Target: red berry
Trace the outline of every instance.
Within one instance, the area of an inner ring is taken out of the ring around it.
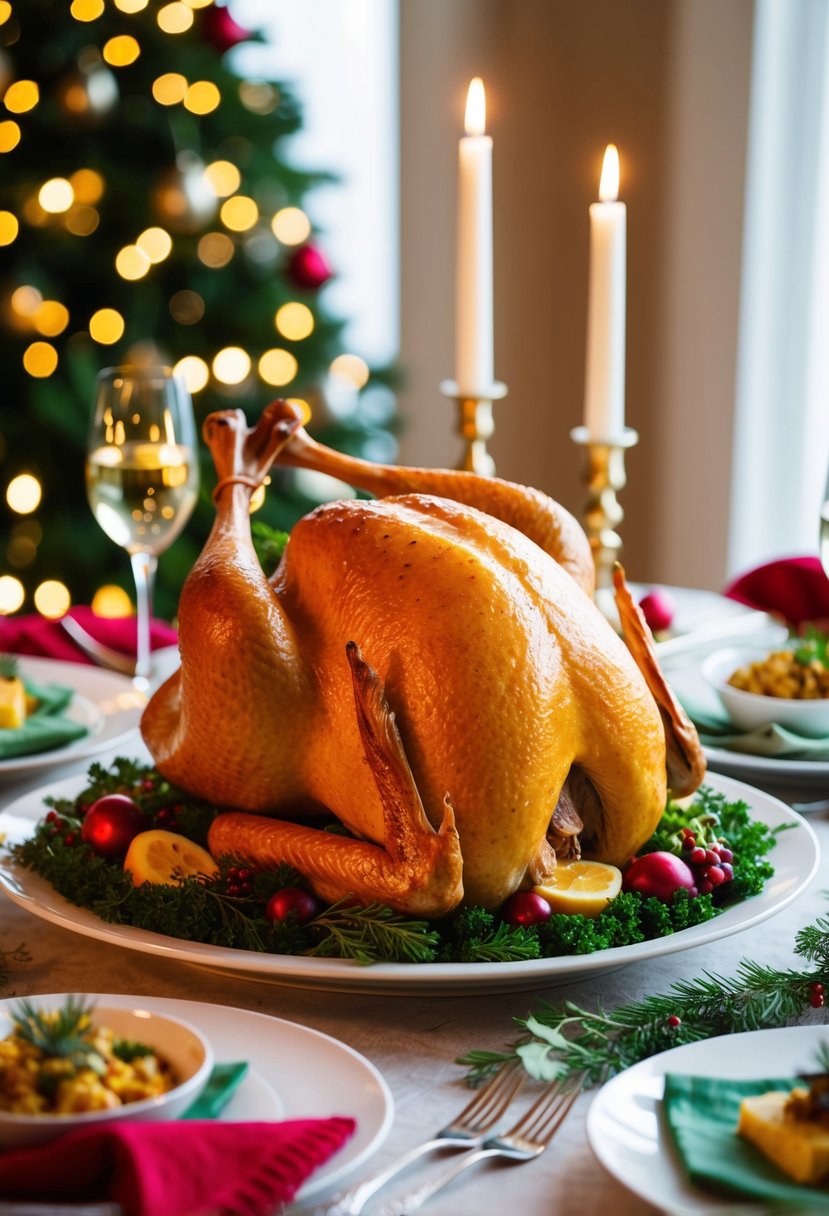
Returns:
[[[270,898],[265,910],[266,917],[270,922],[283,921],[291,917],[301,924],[305,924],[317,915],[320,910],[319,901],[310,893],[299,888],[285,887],[274,893]]]
[[[142,780],[140,788],[145,791],[149,792],[155,789],[155,783],[151,778],[147,778]]]
[[[715,887],[722,885],[726,877],[722,868],[717,865],[709,865],[706,872],[706,877],[711,884]]]
[[[809,986],[810,992],[817,994],[824,994],[824,987],[822,983],[818,981],[814,981]]]
[[[710,894],[713,890],[713,885],[709,879],[705,878],[698,885],[699,895],[705,895]]]
[[[667,1025],[672,1028],[678,1028],[681,1024],[681,1018],[676,1015],[669,1015],[667,1019]]]
[[[77,839],[76,835],[72,832],[68,832],[64,838],[66,845],[74,845]]]
[[[112,794],[99,798],[89,809],[84,819],[81,831],[82,840],[91,847],[95,853],[108,860],[118,860],[124,857],[133,838],[148,827],[147,820],[135,802],[126,795]]]
[[[544,922],[551,916],[551,907],[548,901],[541,896],[531,891],[524,891],[515,893],[506,900],[501,911],[502,918],[505,922],[514,926],[528,926]]]
[[[705,861],[710,865],[717,865],[720,859],[718,854],[712,849],[707,849],[705,852]]]
[[[240,881],[244,882],[250,880],[252,876],[251,870],[244,868],[240,868],[238,871],[238,877]]]
[[[733,879],[733,867],[730,863],[723,861],[720,866],[720,869],[724,872],[725,880],[727,883]]]
[[[676,603],[672,595],[662,588],[654,588],[639,601],[639,606],[649,627],[654,633],[668,628],[673,621],[676,611]]]
[[[689,861],[694,865],[701,865],[706,859],[706,850],[698,846],[692,850]]]
[[[53,823],[57,820],[58,817],[56,812],[54,810],[50,810],[45,817],[46,822]]]
[[[810,1005],[814,1008],[819,1008],[824,1006],[825,1002],[824,994],[821,992],[813,992],[810,998]]]
[[[731,863],[733,862],[734,854],[730,849],[724,847],[720,849],[720,857],[722,862]]]

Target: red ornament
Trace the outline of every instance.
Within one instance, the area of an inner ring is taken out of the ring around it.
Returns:
[[[677,1029],[681,1024],[681,1018],[677,1015],[673,1014],[668,1016],[667,1020],[667,1024],[669,1028],[673,1029]]]
[[[226,7],[220,7],[214,4],[205,9],[202,15],[201,30],[205,40],[209,43],[221,54],[246,41],[253,37],[253,32],[239,25],[232,16]]]
[[[647,898],[654,897],[665,902],[670,902],[679,890],[684,889],[694,894],[695,888],[695,878],[691,868],[680,858],[671,852],[657,851],[632,859],[623,873],[623,889],[627,892],[635,891]]]
[[[669,628],[674,619],[676,612],[676,603],[672,595],[663,588],[655,588],[639,600],[639,606],[651,631],[655,633]]]
[[[124,857],[133,838],[148,827],[147,819],[133,800],[126,795],[112,794],[100,798],[90,806],[84,817],[81,832],[82,840],[91,847],[96,854],[108,860],[118,860]]]
[[[266,918],[270,921],[284,921],[292,915],[299,924],[305,924],[316,916],[320,910],[320,905],[318,900],[308,892],[299,888],[285,887],[274,893],[269,899],[265,912]]]
[[[308,290],[318,290],[332,277],[333,271],[323,254],[312,244],[304,244],[293,251],[286,263],[286,277],[295,288]]]
[[[516,893],[507,899],[502,908],[501,913],[503,920],[507,923],[514,926],[528,926],[541,923],[549,919],[551,912],[551,907],[548,901],[532,891],[525,891]]]

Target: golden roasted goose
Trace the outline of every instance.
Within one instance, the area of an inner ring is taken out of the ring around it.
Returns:
[[[142,733],[161,773],[193,794],[234,809],[217,817],[210,833],[210,849],[264,868],[284,860],[303,872],[321,898],[351,896],[427,917],[443,916],[462,900],[495,908],[514,891],[551,874],[558,846],[579,828],[586,855],[621,864],[649,837],[665,806],[666,774],[675,795],[693,791],[705,770],[696,733],[662,679],[643,619],[618,575],[617,599],[630,652],[592,602],[593,561],[583,531],[564,509],[536,490],[467,473],[373,465],[323,448],[305,433],[294,408],[281,400],[268,407],[252,430],[239,410],[210,415],[204,430],[218,473],[215,526],[183,589],[179,610],[181,669],[156,692],[143,715]],[[325,471],[377,496],[373,501],[339,501],[319,507],[295,526],[279,569],[268,581],[251,546],[249,497],[275,462]],[[313,825],[321,808],[335,815],[352,835],[328,833]]]

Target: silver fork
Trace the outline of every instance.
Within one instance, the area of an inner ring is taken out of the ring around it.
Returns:
[[[135,676],[135,661],[126,655],[114,650],[93,638],[73,617],[67,615],[60,619],[60,625],[67,634],[86,655],[99,665],[129,676]]]
[[[451,1123],[436,1133],[434,1137],[416,1146],[392,1162],[386,1167],[349,1190],[341,1192],[328,1203],[314,1209],[311,1216],[359,1216],[368,1200],[399,1173],[428,1152],[443,1148],[472,1148],[482,1143],[486,1134],[494,1127],[522,1086],[526,1076],[522,1067],[515,1062],[507,1062]]]
[[[508,1132],[484,1140],[480,1147],[465,1153],[443,1173],[396,1201],[391,1201],[380,1210],[380,1216],[409,1216],[471,1166],[486,1158],[501,1157],[517,1162],[525,1162],[535,1158],[544,1152],[581,1092],[583,1085],[582,1076],[576,1076],[558,1084],[552,1084]]]

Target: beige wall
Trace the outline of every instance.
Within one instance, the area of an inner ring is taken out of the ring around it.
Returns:
[[[401,0],[402,359],[407,381],[400,405],[406,426],[401,458],[411,463],[454,464],[459,454],[452,403],[439,396],[438,383],[453,372],[453,299],[456,149],[468,79],[480,73],[487,87],[489,129],[494,136],[496,375],[508,383],[509,397],[496,407],[496,434],[491,447],[501,476],[539,486],[578,513],[583,499],[580,453],[569,440],[570,429],[582,421],[589,203],[595,199],[604,145],[616,141],[622,160],[622,195],[628,206],[628,270],[627,419],[642,439],[629,456],[623,532],[627,570],[637,580],[718,588],[724,578],[753,0]]]

